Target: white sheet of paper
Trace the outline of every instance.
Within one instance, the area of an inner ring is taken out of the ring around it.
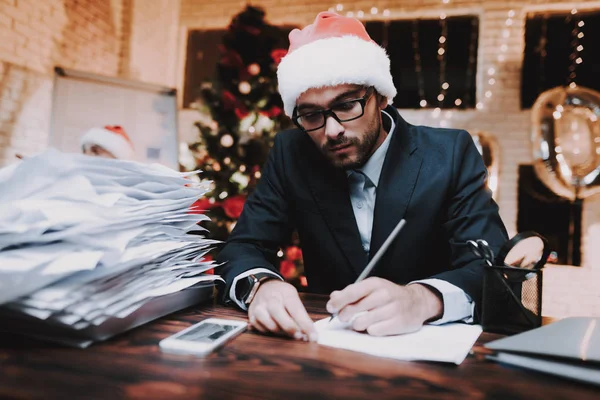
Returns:
[[[18,165],[20,162],[20,160],[15,160],[15,162],[0,169],[0,184],[2,184],[7,181],[10,177],[11,178]]]
[[[460,365],[464,360],[482,331],[481,325],[470,325],[459,323],[451,323],[438,326],[432,325],[426,325],[418,332],[394,336],[377,337],[351,330],[336,319],[329,324],[329,317],[315,322],[315,327],[318,333],[318,344],[365,353],[381,357],[412,361],[433,361],[451,363]]]
[[[75,250],[74,245],[67,243],[55,243],[50,245],[25,247],[0,252],[0,272],[12,272],[14,273],[31,271],[37,267],[45,265],[62,256],[69,254]]]
[[[41,272],[42,275],[60,275],[68,273],[72,273],[84,270],[90,270],[95,268],[100,260],[104,256],[104,251],[74,251],[71,253],[65,254],[48,264]]]

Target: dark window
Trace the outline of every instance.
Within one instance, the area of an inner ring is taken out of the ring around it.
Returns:
[[[521,108],[526,109],[531,108],[538,96],[545,91],[554,87],[567,85],[573,80],[578,85],[593,89],[600,90],[600,43],[600,11],[593,12],[578,12],[573,15],[569,12],[562,14],[532,14],[527,17],[525,29],[525,46],[521,84]],[[580,64],[573,63],[579,56],[584,61]],[[584,48],[580,51],[576,50],[579,45]],[[583,38],[576,37],[583,32]],[[582,20],[584,26],[579,26]]]
[[[393,105],[400,108],[421,108],[420,103],[424,99],[427,103],[427,107],[456,108],[455,100],[459,98],[462,102],[458,108],[471,108],[475,107],[477,53],[478,43],[478,18],[474,16],[461,16],[457,17],[447,17],[444,21],[436,19],[381,21],[366,21],[366,29],[375,41],[386,48],[390,57],[392,74],[398,92]],[[443,57],[438,54],[439,42],[443,32],[446,39]],[[438,100],[443,80],[449,84],[442,102]]]

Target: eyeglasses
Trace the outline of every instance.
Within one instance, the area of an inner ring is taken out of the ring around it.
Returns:
[[[293,122],[302,130],[306,132],[314,131],[324,127],[329,116],[333,117],[339,123],[351,121],[359,118],[364,115],[365,104],[374,92],[374,87],[369,87],[366,92],[361,98],[344,101],[336,104],[332,108],[316,111],[312,111],[302,114],[297,114],[297,109],[294,109],[292,117]]]

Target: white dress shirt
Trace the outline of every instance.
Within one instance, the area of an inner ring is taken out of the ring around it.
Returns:
[[[369,253],[377,186],[385,158],[392,136],[395,131],[395,123],[392,117],[384,111],[382,111],[384,118],[389,118],[391,122],[390,132],[380,146],[360,169],[347,171],[350,187],[350,197],[355,217],[361,238],[363,249],[367,254]],[[430,324],[442,324],[447,322],[458,321],[472,322],[474,304],[471,298],[461,289],[449,282],[437,279],[425,279],[411,282],[409,284],[419,283],[436,289],[442,296],[444,308],[443,316]],[[235,277],[230,290],[229,296],[237,305],[246,311],[246,306],[241,300],[236,298],[235,289],[237,282],[252,274],[261,273],[266,273],[283,280],[281,276],[263,268],[255,268]]]

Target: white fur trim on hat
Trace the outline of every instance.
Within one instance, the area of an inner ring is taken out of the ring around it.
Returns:
[[[277,71],[279,91],[283,101],[286,114],[291,117],[298,97],[308,89],[346,84],[356,84],[370,86],[374,86],[378,93],[386,97],[390,105],[397,92],[390,71],[390,61],[385,49],[373,42],[365,40],[355,36],[348,35],[317,40],[302,46],[285,56],[280,63]]]
[[[80,141],[81,146],[84,147],[88,145],[96,145],[100,146],[112,154],[118,159],[123,160],[132,160],[134,157],[134,151],[131,144],[122,136],[119,134],[103,128],[95,127],[85,133],[82,137]]]

